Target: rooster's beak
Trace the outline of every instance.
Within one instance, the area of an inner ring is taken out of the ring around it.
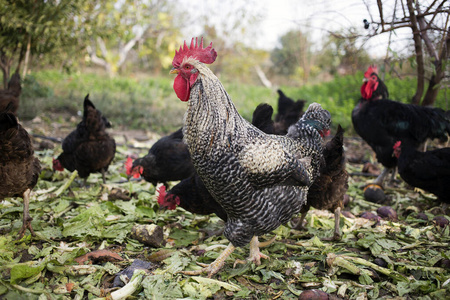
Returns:
[[[363,78],[362,82],[363,80],[363,84],[364,82],[368,82],[368,79],[367,78]]]
[[[179,70],[175,68],[172,68],[169,73],[172,74],[178,74],[179,72]]]

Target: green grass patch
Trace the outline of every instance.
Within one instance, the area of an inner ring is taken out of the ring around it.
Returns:
[[[20,118],[29,119],[46,112],[68,111],[75,114],[78,110],[82,110],[82,102],[86,94],[90,93],[90,98],[94,103],[114,124],[133,129],[145,129],[163,133],[169,132],[182,125],[186,105],[177,98],[172,88],[174,77],[170,76],[151,77],[121,76],[113,78],[95,73],[83,73],[63,74],[54,70],[46,70],[33,73],[25,79],[19,114]],[[360,96],[360,87],[362,83],[363,73],[359,72],[350,76],[340,76],[331,81],[313,85],[306,85],[299,88],[286,86],[279,87],[292,99],[306,99],[308,104],[315,102],[320,103],[332,113],[333,128],[340,124],[349,133],[354,133],[351,122],[351,112]],[[278,95],[275,90],[259,86],[248,85],[237,82],[224,81],[223,84],[233,100],[238,110],[246,119],[251,120],[253,110],[259,103],[270,103],[276,112]],[[414,94],[416,83],[414,78],[399,79],[388,76],[385,81],[388,87],[391,99],[408,103]],[[444,92],[440,92],[435,106],[448,110],[448,101]]]

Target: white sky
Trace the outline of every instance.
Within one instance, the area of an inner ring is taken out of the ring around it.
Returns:
[[[319,45],[328,31],[336,31],[342,28],[356,27],[360,29],[363,34],[367,32],[363,27],[363,19],[371,19],[363,0],[254,0],[250,9],[262,16],[259,24],[245,39],[249,45],[268,50],[272,49],[278,45],[279,37],[291,29],[308,30],[314,42]],[[215,1],[207,0],[183,0],[180,4],[195,14],[213,16],[212,20],[218,24],[226,22],[230,11],[237,5],[241,5],[242,1],[232,0]],[[366,48],[371,55],[380,57],[385,55],[390,34],[386,33],[370,40]],[[404,38],[411,38],[410,29],[398,30],[392,38],[398,43],[390,45],[397,51],[402,51],[405,45]],[[376,0],[365,0],[371,7],[374,19],[378,21],[378,12],[376,8]],[[196,29],[188,28],[187,39],[193,34],[201,34],[201,29],[199,25]],[[394,0],[383,1],[383,5],[387,8],[394,5]],[[190,23],[200,25],[201,18],[196,18],[199,22]]]

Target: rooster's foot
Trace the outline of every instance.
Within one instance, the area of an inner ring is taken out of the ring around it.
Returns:
[[[259,242],[258,237],[254,236],[251,241],[250,244],[250,254],[247,260],[250,261],[254,262],[257,266],[261,264],[261,258],[266,259],[271,259],[266,255],[260,252],[259,248],[268,246],[274,242],[276,238],[276,236],[269,240],[264,242]]]
[[[204,268],[201,268],[203,269],[192,271],[181,271],[180,273],[184,274],[185,275],[199,275],[203,273],[207,273],[208,274],[208,278],[210,278],[215,274],[222,268],[225,263],[226,260],[231,254],[234,251],[235,247],[230,243],[226,249],[219,255],[215,261],[208,265],[209,264],[196,263]]]

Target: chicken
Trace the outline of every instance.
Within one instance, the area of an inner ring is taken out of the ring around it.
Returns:
[[[361,88],[361,98],[355,107],[352,112],[352,120],[355,130],[371,147],[376,154],[377,160],[386,168],[375,181],[374,184],[381,186],[385,178],[390,171],[394,171],[397,164],[397,158],[392,155],[394,143],[399,140],[407,141],[413,148],[417,148],[427,140],[437,138],[442,141],[446,141],[450,132],[450,120],[445,116],[445,112],[440,109],[409,104],[405,104],[382,98],[388,96],[387,88],[385,86],[376,74],[376,69],[371,66],[365,74],[365,81]]]
[[[281,90],[277,90],[279,95],[278,102],[278,112],[275,117],[274,129],[274,133],[280,135],[286,135],[287,131],[290,126],[296,123],[303,113],[303,109],[306,102],[305,100],[299,100],[295,101],[285,95]]]
[[[182,180],[170,190],[167,193],[165,185],[158,188],[158,202],[160,206],[172,210],[179,206],[192,213],[206,215],[213,213],[226,222],[227,220],[227,216],[225,211],[209,192],[198,174],[195,171],[194,174],[188,178]],[[253,125],[265,133],[273,133],[273,123],[272,119],[273,109],[269,104],[262,104],[258,105],[253,113],[252,122]]]
[[[17,72],[12,75],[8,84],[8,88],[4,90],[0,90],[0,112],[5,111],[7,106],[11,103],[10,113],[17,115],[17,111],[19,106],[19,99],[21,92],[21,81],[20,76]]]
[[[94,105],[89,99],[89,94],[84,98],[84,112],[82,121],[78,124],[76,129],[69,134],[63,141],[62,146],[63,153],[53,160],[53,169],[60,171],[67,169],[72,172],[77,170],[80,177],[84,179],[84,184],[86,186],[87,178],[91,173],[102,172],[103,183],[106,183],[105,173],[114,158],[116,147],[115,140],[106,132],[106,128],[111,127],[111,124]]]
[[[136,159],[133,163],[131,169],[127,167],[126,174],[129,176],[134,176],[137,174],[141,174],[145,180],[156,186],[159,183],[163,183],[167,189],[168,187],[167,181],[178,181],[190,177],[195,171],[194,167],[191,161],[190,155],[186,145],[183,141],[183,135],[182,128],[181,128],[171,134],[160,139],[149,149],[148,154],[141,158]]]
[[[422,152],[417,151],[414,146],[411,146],[404,142],[397,141],[393,147],[395,156],[398,160],[398,172],[403,180],[411,186],[420,188],[436,195],[440,201],[450,204],[450,148],[443,148],[430,151]]]
[[[167,181],[176,181],[186,179],[193,175],[195,172],[187,146],[183,141],[183,136],[182,127],[171,134],[160,139],[152,146],[146,156],[137,159],[130,165],[131,158],[127,159],[126,166],[126,175],[138,178],[140,174],[149,182],[156,186],[159,183],[163,183],[166,189],[168,188]],[[266,132],[273,133],[273,122],[271,118],[274,109],[268,104],[260,104],[255,110],[253,114],[254,121],[259,123],[254,125]]]
[[[301,210],[301,217],[297,224],[296,228],[302,228],[306,215],[311,206],[318,209],[324,210],[326,209],[334,213],[335,217],[335,228],[333,238],[336,240],[340,238],[340,213],[343,206],[343,200],[348,188],[348,174],[346,170],[346,161],[343,146],[343,136],[344,132],[340,125],[339,125],[335,136],[324,146],[323,153],[325,164],[320,171],[320,175],[313,183],[309,190],[306,203]]]
[[[37,183],[41,168],[39,160],[34,156],[34,152],[29,134],[19,123],[12,111],[14,103],[10,103],[0,114],[0,201],[7,197],[14,197],[18,196],[22,197],[24,202],[23,221],[23,225],[19,232],[19,238],[22,238],[27,228],[33,236],[35,235],[31,223],[32,219],[29,213],[29,202],[30,192]]]
[[[214,62],[217,55],[211,44],[203,49],[203,40],[198,44],[193,38],[190,47],[185,44],[176,52],[171,73],[178,74],[174,81],[174,89],[179,99],[188,103],[183,132],[194,165],[198,174],[211,194],[226,212],[228,217],[223,235],[231,242],[221,255],[212,263],[200,271],[184,272],[188,274],[199,274],[206,271],[209,277],[218,272],[234,249],[250,243],[250,260],[260,265],[260,258],[268,257],[260,252],[258,237],[271,231],[290,220],[293,215],[299,212],[306,199],[309,187],[318,175],[323,160],[321,132],[328,130],[331,119],[329,112],[316,103],[311,104],[300,120],[290,128],[286,136],[267,135],[252,125],[240,116],[226,91],[219,80],[206,65]]]

